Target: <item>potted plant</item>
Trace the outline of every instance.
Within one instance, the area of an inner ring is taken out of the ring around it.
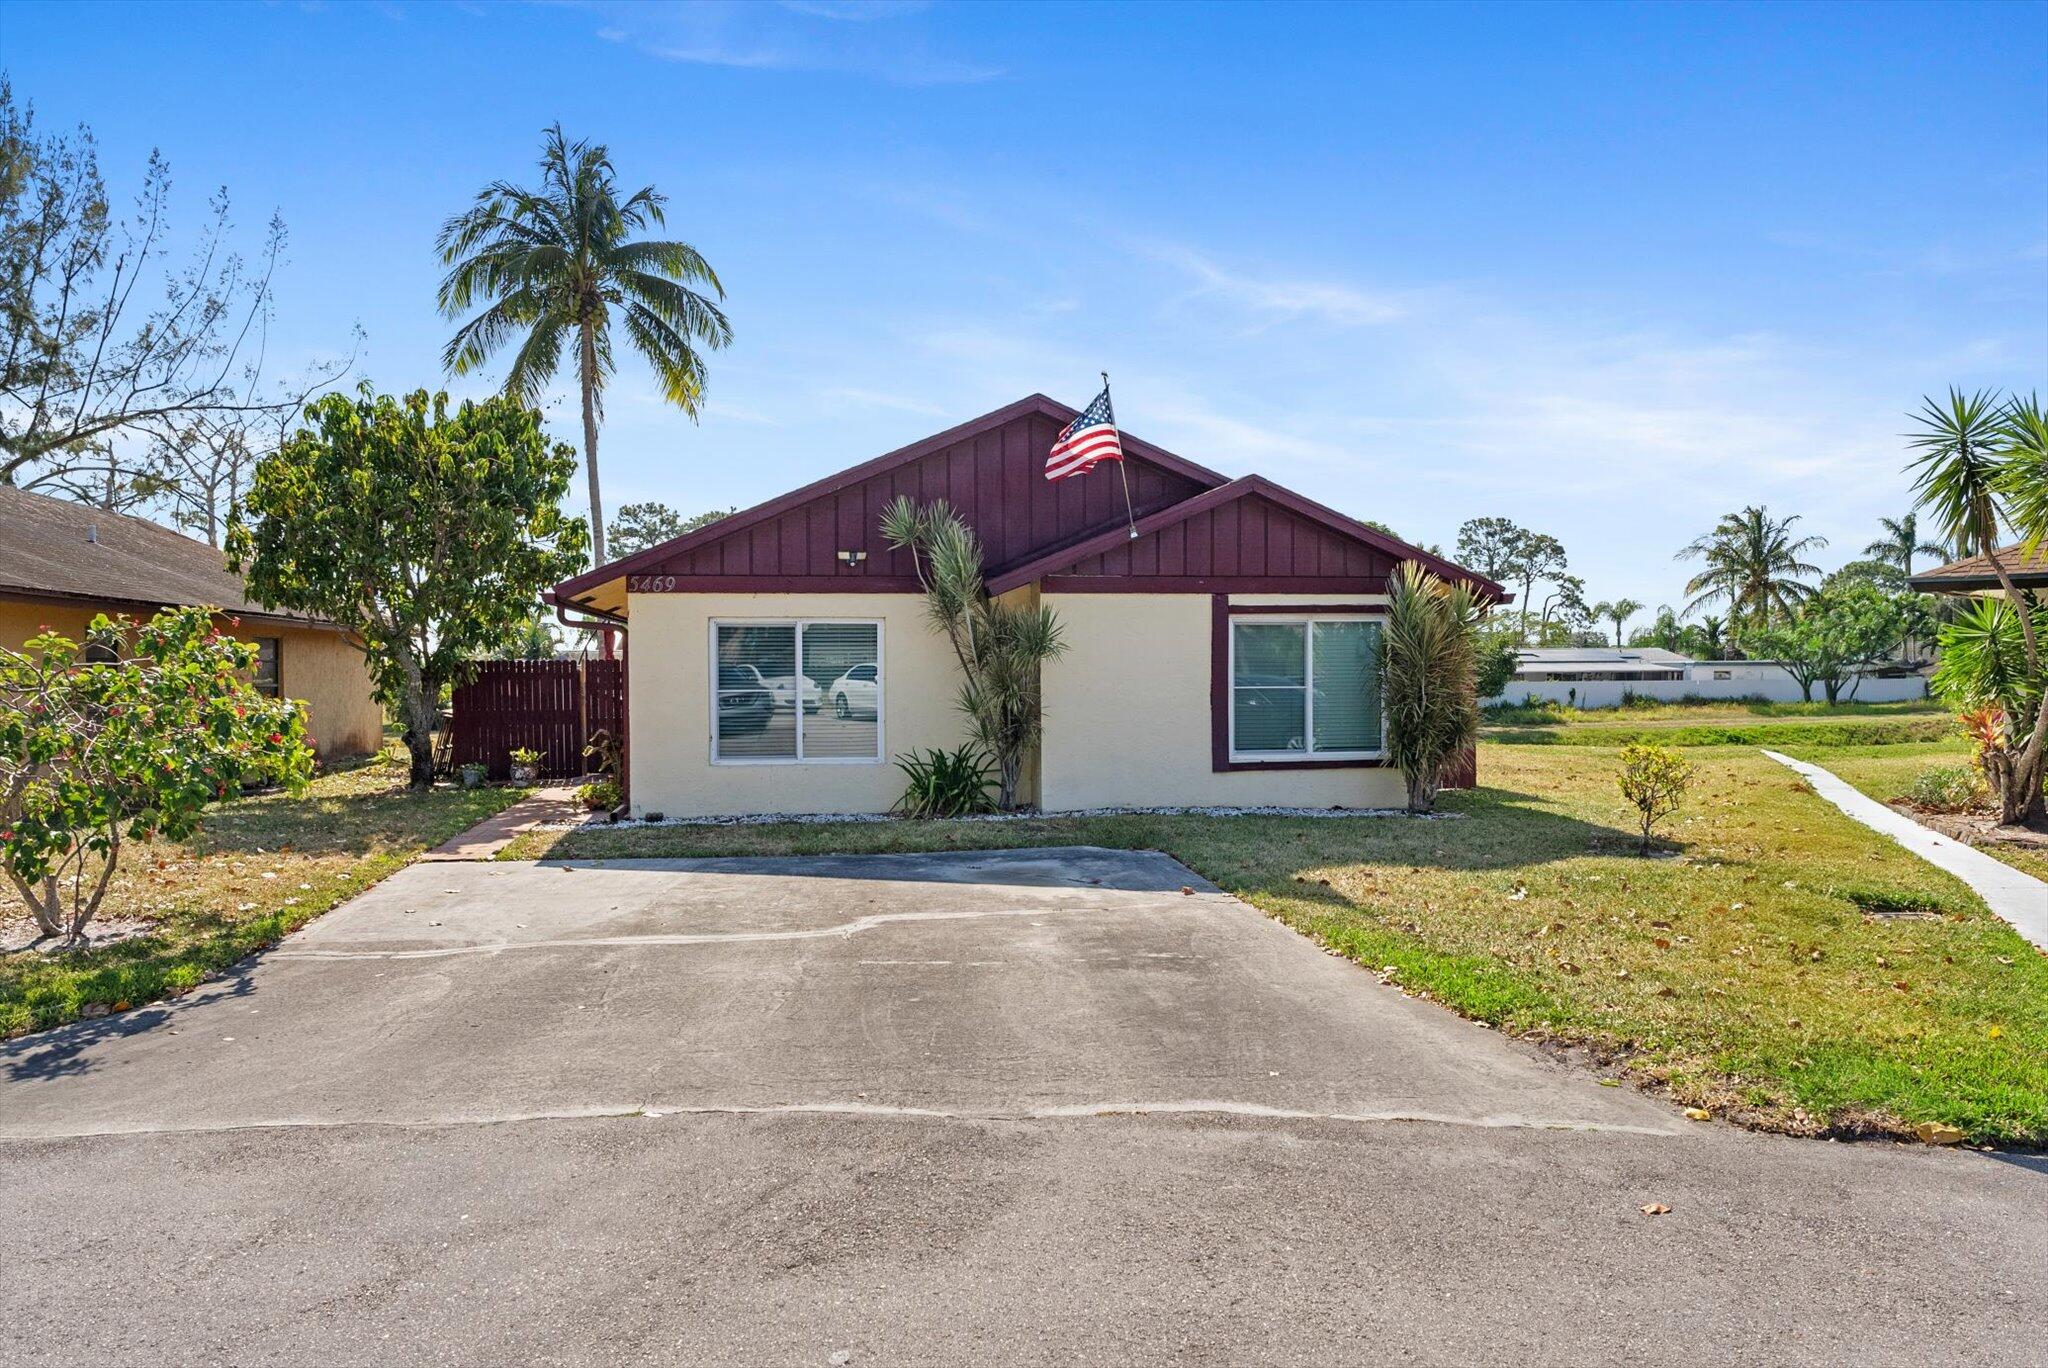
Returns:
[[[486,781],[488,776],[488,766],[480,762],[469,762],[462,765],[459,770],[462,788],[473,789],[481,787]]]
[[[540,778],[541,753],[533,749],[522,747],[513,749],[510,753],[510,777],[514,784],[533,784]]]

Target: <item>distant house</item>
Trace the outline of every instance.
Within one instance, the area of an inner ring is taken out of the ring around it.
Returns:
[[[88,623],[98,614],[144,617],[168,606],[207,606],[218,610],[222,630],[257,645],[260,654],[254,682],[265,692],[300,700],[306,706],[308,728],[323,759],[374,752],[381,746],[383,719],[363,657],[335,624],[307,615],[271,611],[249,601],[241,578],[228,570],[219,550],[151,522],[0,485],[0,646],[15,648],[46,629],[82,641]]]
[[[1523,648],[1519,653],[1519,665],[1499,698],[1514,703],[1530,697],[1590,708],[1616,707],[1628,697],[1667,700],[1691,697],[1796,701],[1804,696],[1784,664],[1774,660],[1733,660],[1701,661],[1661,648],[1644,646],[1620,648]],[[1909,669],[1875,669],[1858,682],[1855,697],[1860,702],[1898,701],[1925,697],[1925,678]]]
[[[1512,678],[1514,683],[1610,681],[1680,681],[1695,662],[1683,655],[1656,647],[1604,648],[1568,647],[1564,648],[1525,648],[1519,652],[1519,663]]]
[[[884,543],[878,522],[894,497],[947,501],[980,536],[988,591],[1012,603],[1050,605],[1061,621],[1066,651],[1042,668],[1043,736],[1023,796],[1046,809],[1213,805],[1394,806],[1405,800],[1399,773],[1387,767],[1376,650],[1391,576],[1406,561],[1467,582],[1489,603],[1507,597],[1501,586],[1255,475],[1231,479],[1125,433],[1123,466],[1053,483],[1044,478],[1047,453],[1076,410],[1038,394],[556,586],[555,603],[626,628],[627,781],[633,811],[685,815],[887,811],[904,789],[897,754],[962,742],[958,667],[944,638],[934,634],[909,555]]]

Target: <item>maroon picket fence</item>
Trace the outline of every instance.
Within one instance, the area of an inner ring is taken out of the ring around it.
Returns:
[[[542,777],[560,779],[581,776],[593,767],[583,753],[591,734],[603,728],[618,739],[623,715],[623,667],[621,661],[512,661],[484,661],[471,679],[454,690],[452,714],[452,765],[483,763],[494,780],[509,778],[511,750],[524,747],[540,752]]]

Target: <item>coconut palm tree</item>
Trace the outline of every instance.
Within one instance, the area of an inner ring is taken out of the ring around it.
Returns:
[[[1923,539],[1919,536],[1917,513],[1909,512],[1899,519],[1879,518],[1885,535],[1866,546],[1862,556],[1896,568],[1904,578],[1911,578],[1915,555],[1944,557],[1947,549],[1942,543]]]
[[[1628,619],[1641,611],[1645,605],[1631,599],[1623,598],[1612,602],[1602,602],[1596,606],[1594,611],[1597,617],[1613,623],[1615,631],[1615,644],[1618,650],[1623,646],[1623,626]]]
[[[613,322],[652,369],[664,397],[695,420],[701,408],[706,381],[702,350],[724,348],[731,340],[730,324],[716,302],[725,296],[714,270],[693,246],[678,241],[635,238],[646,228],[663,226],[666,197],[647,186],[621,199],[607,148],[601,144],[567,141],[558,123],[545,132],[538,187],[528,188],[497,180],[480,192],[470,209],[447,220],[436,242],[448,273],[439,287],[439,304],[445,316],[458,319],[480,304],[483,309],[461,325],[444,350],[444,365],[455,376],[475,372],[508,343],[519,342],[503,386],[507,393],[535,405],[555,375],[565,348],[573,349],[581,405],[594,564],[606,561],[598,463],[598,432],[605,386],[614,369]]]
[[[1774,520],[1766,508],[1753,506],[1722,517],[1712,532],[1687,545],[1676,558],[1704,560],[1707,568],[1687,582],[1684,590],[1694,598],[1685,606],[1687,612],[1706,603],[1727,602],[1731,625],[1754,630],[1790,613],[1815,590],[1804,579],[1821,575],[1818,567],[1800,558],[1827,545],[1824,536],[1794,536],[1798,515]]]
[[[1703,615],[1700,620],[1699,628],[1706,655],[1709,660],[1723,660],[1725,646],[1723,636],[1724,618],[1713,615]]]

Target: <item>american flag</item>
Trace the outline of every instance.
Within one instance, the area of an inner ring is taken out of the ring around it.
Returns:
[[[1044,477],[1054,480],[1087,473],[1100,461],[1124,459],[1112,409],[1109,390],[1106,383],[1104,389],[1082,413],[1059,433],[1047,459]]]

